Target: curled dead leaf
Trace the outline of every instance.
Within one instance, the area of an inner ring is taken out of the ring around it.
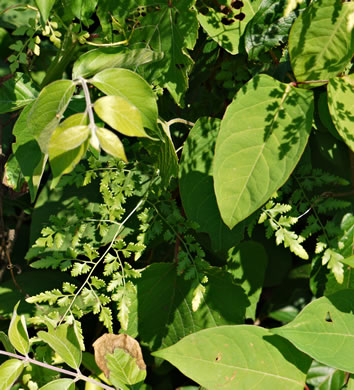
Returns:
[[[107,378],[109,378],[110,372],[108,368],[107,363],[105,356],[108,354],[113,354],[115,349],[122,349],[136,359],[136,363],[138,367],[142,370],[146,370],[146,366],[143,357],[140,345],[135,339],[128,335],[124,334],[114,335],[116,334],[108,334],[106,333],[97,339],[93,344],[94,350],[95,360],[98,366],[104,373]]]

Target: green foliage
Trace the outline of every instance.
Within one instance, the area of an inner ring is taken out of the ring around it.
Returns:
[[[0,0],[0,111],[1,117],[0,286],[1,344],[0,389],[46,390],[96,388],[133,390],[168,389],[232,389],[353,389],[354,201],[353,65],[353,1],[325,0],[310,1],[292,0],[159,0],[151,4],[143,0],[95,0],[12,2]]]

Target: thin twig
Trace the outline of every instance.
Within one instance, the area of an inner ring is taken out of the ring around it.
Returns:
[[[104,384],[95,380],[84,375],[79,372],[75,372],[64,369],[47,364],[28,357],[1,350],[0,351],[0,355],[5,355],[11,357],[33,364],[52,370],[66,375],[74,377],[74,381],[83,380],[91,383],[104,389],[109,390],[115,390],[115,388]]]

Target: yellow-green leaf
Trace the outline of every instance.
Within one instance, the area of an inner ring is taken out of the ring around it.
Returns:
[[[28,336],[26,324],[24,316],[22,314],[21,316],[17,314],[17,309],[20,302],[18,302],[14,308],[12,318],[10,324],[8,333],[9,339],[11,343],[21,354],[26,355],[28,354],[30,346],[29,341],[29,336]]]
[[[96,134],[99,140],[100,144],[100,145],[105,152],[115,157],[122,159],[127,162],[127,159],[125,154],[124,147],[118,136],[116,135],[111,131],[100,127],[96,129]]]
[[[20,375],[24,367],[24,363],[20,360],[15,359],[11,359],[6,361],[0,366],[0,390],[9,390],[11,389],[13,384]]]

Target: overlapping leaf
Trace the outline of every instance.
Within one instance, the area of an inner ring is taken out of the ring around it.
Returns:
[[[221,124],[221,128],[216,143],[213,173],[216,198],[221,215],[226,225],[232,228],[262,205],[287,179],[295,167],[301,156],[307,143],[312,124],[313,104],[312,92],[295,88],[277,81],[269,76],[261,75],[254,78],[247,83],[227,109]]]
[[[48,383],[40,388],[40,390],[66,390],[73,389],[75,388],[73,379],[65,378],[61,378],[63,379],[57,379]]]
[[[203,301],[195,313],[192,308],[193,293],[195,286],[192,280],[184,280],[183,276],[177,276],[176,264],[156,263],[144,270],[141,278],[137,280],[138,320],[138,330],[140,338],[143,343],[148,344],[155,349],[168,346],[175,343],[185,336],[204,328],[243,322],[245,310],[248,303],[242,288],[233,283],[233,278],[224,271],[213,268],[207,273],[208,279]]]
[[[262,0],[242,0],[243,5],[241,9],[236,11],[231,7],[227,5],[219,6],[217,7],[214,5],[210,7],[203,6],[198,14],[198,19],[201,25],[210,37],[216,41],[219,45],[232,54],[237,54],[239,50],[239,41],[245,29],[247,24],[254,16]],[[242,20],[237,19],[237,15],[241,13],[245,15]]]
[[[20,73],[16,73],[15,77],[8,80],[2,83],[0,90],[0,113],[4,113],[16,110],[31,103],[38,95],[38,93],[33,84],[33,83],[27,75]]]
[[[291,30],[289,37],[289,50],[290,58],[294,73],[298,81],[321,80],[336,76],[339,72],[343,71],[345,67],[352,57],[354,49],[354,30],[350,28],[349,17],[354,12],[354,3],[335,0],[320,0],[311,3],[307,9],[303,12],[295,22]]]
[[[354,373],[354,363],[352,357],[352,352],[354,348],[354,290],[346,289],[335,293],[326,297],[322,297],[308,304],[292,322],[280,328],[275,329],[274,332],[288,339],[299,349],[323,364],[349,372]]]
[[[337,77],[330,80],[328,86],[328,101],[330,113],[337,130],[348,146],[354,153],[354,79],[354,75],[349,75],[341,78]]]
[[[254,326],[242,325],[238,326],[223,326],[204,330],[190,335],[170,347],[153,353],[153,355],[164,358],[193,380],[210,390],[225,389],[253,389],[271,390],[275,389],[302,390],[305,383],[306,373],[310,365],[311,360],[295,348],[283,338],[273,335],[266,329]]]
[[[42,17],[44,23],[46,23],[48,19],[50,12],[55,2],[55,0],[35,0],[35,2],[39,10]]]
[[[132,106],[135,106],[138,110],[138,114],[134,114],[136,115],[140,114],[142,118],[142,125],[152,130],[156,129],[156,124],[158,116],[158,112],[156,99],[152,90],[148,83],[141,77],[134,72],[126,69],[107,69],[98,73],[92,78],[91,83],[107,95],[119,97],[123,99]],[[118,112],[120,109],[118,106]]]
[[[73,78],[75,79],[79,77],[89,77],[103,70],[110,68],[127,68],[135,71],[140,65],[161,60],[164,54],[156,52],[148,48],[136,48],[132,49],[124,47],[110,47],[106,48],[98,48],[87,52],[80,56],[73,66]]]
[[[17,314],[17,309],[19,305],[19,301],[15,306],[13,312],[12,318],[10,323],[8,335],[9,335],[9,339],[11,343],[21,354],[26,355],[28,354],[30,346],[29,342],[29,338],[26,325],[25,318],[23,315],[21,316]]]
[[[1,377],[0,386],[0,390],[9,390],[11,389],[13,384],[21,374],[23,370],[24,366],[24,362],[16,359],[10,359],[6,361],[0,366],[0,379]]]
[[[125,160],[123,161],[127,161],[126,155],[125,154],[124,147],[118,136],[111,131],[104,128],[98,127],[96,130],[96,134],[100,143],[100,145],[105,152],[113,156]]]
[[[222,220],[217,205],[213,187],[212,168],[216,139],[220,126],[220,119],[200,118],[190,132],[184,146],[180,164],[179,175],[180,192],[184,210],[188,218],[198,223],[200,231],[208,233],[210,237],[212,246],[218,252],[225,251],[239,242],[243,237],[244,225],[230,230]]]

